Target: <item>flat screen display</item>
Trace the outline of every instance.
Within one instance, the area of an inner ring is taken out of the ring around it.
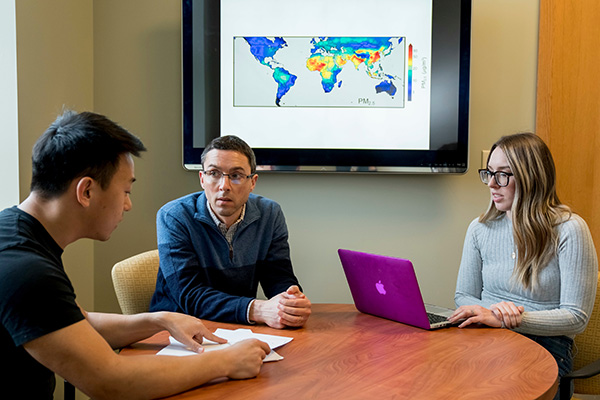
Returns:
[[[245,140],[255,150],[259,170],[279,171],[461,173],[467,171],[471,0],[330,0],[326,2],[314,0],[182,0],[183,164],[187,169],[201,169],[200,155],[207,143],[221,135],[235,134]]]

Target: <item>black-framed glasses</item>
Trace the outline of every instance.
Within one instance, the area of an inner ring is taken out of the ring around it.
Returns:
[[[479,169],[478,171],[481,180],[484,184],[488,185],[492,178],[493,177],[498,185],[498,186],[502,187],[506,187],[509,183],[509,178],[514,175],[508,172],[498,171],[492,172],[487,169]]]
[[[203,171],[206,180],[210,183],[219,183],[223,177],[229,178],[230,182],[237,185],[242,184],[247,180],[251,178],[257,174],[244,175],[246,174],[236,172],[228,174],[223,172],[219,170],[213,169],[214,170]]]

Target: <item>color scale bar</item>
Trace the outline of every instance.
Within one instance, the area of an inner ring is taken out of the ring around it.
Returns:
[[[408,86],[407,84],[408,90],[408,101],[412,101],[412,82],[413,54],[413,48],[412,44],[410,44],[408,50]]]

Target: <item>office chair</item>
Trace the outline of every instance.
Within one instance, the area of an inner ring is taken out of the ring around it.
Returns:
[[[111,274],[118,301],[123,314],[134,314],[148,311],[151,298],[154,293],[159,262],[158,250],[151,250],[129,258],[115,264],[113,267]],[[73,385],[64,379],[64,400],[75,400],[75,389]]]
[[[569,388],[570,384],[574,379],[574,394],[573,399],[577,399],[577,394],[600,394],[600,358],[600,287],[596,294],[594,308],[587,327],[585,331],[575,337],[574,356],[574,364],[572,372],[562,377],[560,381],[560,400],[569,400]],[[600,276],[599,278],[599,287],[600,285]]]
[[[152,250],[131,257],[119,262],[114,265],[111,273],[113,284],[119,304],[123,314],[134,314],[148,311],[151,299],[155,289],[156,282],[159,265],[159,259],[158,250]]]

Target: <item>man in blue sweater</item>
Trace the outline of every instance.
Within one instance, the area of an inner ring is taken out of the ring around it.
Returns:
[[[237,136],[224,136],[215,139],[206,147],[202,155],[203,170],[200,174],[200,182],[204,191],[191,194],[168,203],[159,210],[157,217],[157,230],[160,265],[156,288],[151,304],[151,310],[164,310],[177,311],[205,319],[239,323],[264,323],[275,328],[303,326],[311,312],[311,303],[301,290],[292,268],[289,252],[287,227],[280,206],[272,200],[252,194],[257,180],[255,155],[250,147]],[[255,299],[259,282],[268,300]]]

